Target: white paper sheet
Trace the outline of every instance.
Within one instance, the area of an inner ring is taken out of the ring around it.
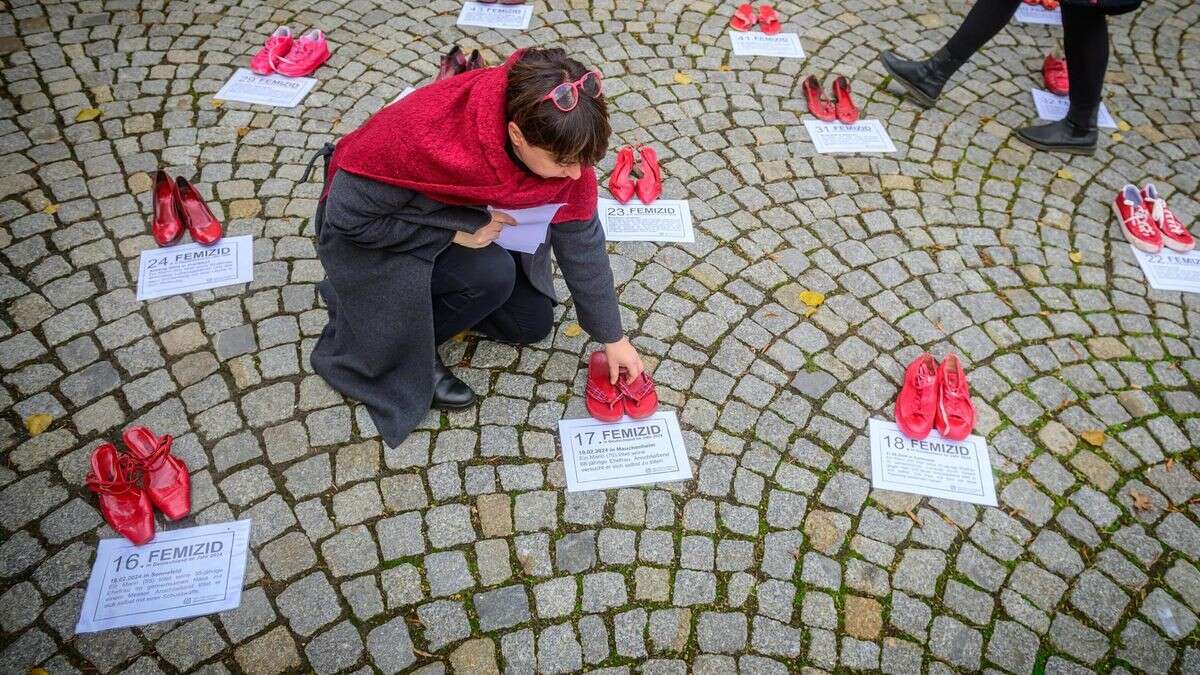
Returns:
[[[388,105],[395,103],[399,101],[410,94],[415,91],[415,88],[411,86],[408,86],[395,97]]]
[[[1158,254],[1146,253],[1130,246],[1151,288],[1159,290],[1200,293],[1200,251],[1195,250],[1185,253],[1179,253],[1165,248]]]
[[[735,31],[731,29],[729,33],[732,50],[735,55],[744,56],[762,56],[803,59],[805,55],[799,37],[797,33],[781,33],[771,36],[758,31]]]
[[[896,152],[896,149],[886,129],[879,120],[861,120],[851,125],[846,125],[839,122],[825,122],[813,119],[805,119],[804,122],[817,153],[861,153]]]
[[[652,241],[693,243],[695,238],[689,204],[686,200],[669,200],[659,199],[648,206],[634,201],[623,205],[613,199],[599,198],[598,203],[598,213],[607,241]]]
[[[645,419],[635,420],[626,416],[616,423],[606,424],[590,418],[560,420],[559,425],[568,492],[574,492],[691,479],[691,469],[676,416],[673,411],[659,411]]]
[[[314,78],[302,77],[295,78],[278,75],[259,75],[246,68],[240,68],[221,88],[214,97],[214,99],[289,108],[297,106],[318,81]]]
[[[210,246],[202,246],[195,243],[143,251],[140,257],[136,296],[138,300],[145,300],[240,283],[247,283],[253,280],[253,243],[250,235],[223,238]]]
[[[1061,25],[1061,9],[1052,10],[1047,10],[1040,5],[1032,5],[1022,2],[1015,13],[1015,17],[1018,22],[1023,23],[1051,25]]]
[[[1037,112],[1039,118],[1050,121],[1060,120],[1066,116],[1069,108],[1069,98],[1065,96],[1058,96],[1048,91],[1034,88],[1031,92]],[[1114,129],[1118,126],[1102,101],[1099,110],[1097,123],[1099,127]]]
[[[973,434],[963,441],[947,441],[934,429],[926,439],[918,441],[906,437],[894,423],[876,419],[869,419],[870,432],[872,487],[896,491],[951,499],[978,504],[997,506],[994,481],[986,440]]]
[[[496,3],[488,4],[469,1],[464,4],[457,21],[458,26],[471,26],[504,29],[514,29],[523,30],[528,28],[532,15],[533,9],[531,4],[507,5]]]
[[[234,609],[240,604],[251,520],[242,520],[157,533],[151,543],[136,547],[124,538],[105,539],[100,541],[76,629],[80,633],[172,620]]]
[[[530,253],[534,253],[540,245],[546,242],[550,222],[558,211],[564,204],[558,203],[523,209],[505,209],[501,208],[489,209],[502,212],[513,217],[517,224],[504,226],[495,243],[508,250]]]

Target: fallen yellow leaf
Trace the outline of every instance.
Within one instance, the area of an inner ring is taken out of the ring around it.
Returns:
[[[1056,172],[1056,174],[1058,177],[1065,180],[1069,180],[1073,179],[1073,174],[1069,170],[1065,169],[1061,169]]]
[[[75,122],[83,122],[93,120],[100,116],[101,110],[93,108],[84,108],[79,111],[75,117]]]
[[[676,72],[674,76],[674,80],[676,84],[685,85],[691,84],[693,80],[690,76],[685,73],[681,72]]]
[[[728,72],[732,71],[732,66],[731,66],[727,64],[723,64],[719,66],[719,70],[723,72]]]
[[[42,413],[35,414],[25,418],[24,423],[27,430],[30,436],[36,436],[42,433],[49,427],[54,418],[49,414]]]
[[[49,675],[48,671],[42,668],[35,667],[30,669],[28,675]]]
[[[215,98],[211,100],[211,106],[214,108],[219,108],[223,105],[224,101],[220,99],[215,99]]]
[[[1148,497],[1142,494],[1136,490],[1131,488],[1129,493],[1133,500],[1135,509],[1142,511],[1149,511],[1152,505]]]
[[[1113,142],[1120,142],[1123,138],[1121,134],[1116,132],[1115,132],[1110,135]]]
[[[580,335],[582,331],[581,327],[578,324],[572,323],[565,326],[563,330],[563,334],[567,337],[576,337]]]
[[[58,204],[51,203],[42,209],[42,212],[49,215],[52,215],[56,213],[58,209]]]
[[[250,128],[246,126],[240,126],[242,127],[237,127],[236,131],[238,138],[243,137],[249,133]]]
[[[1126,122],[1122,120],[1118,122],[1118,130],[1125,132],[1130,131],[1132,127]]]
[[[1105,432],[1092,430],[1083,432],[1079,436],[1090,444],[1097,447],[1102,446],[1106,440]]]
[[[1078,251],[1071,251],[1068,255],[1069,259],[1074,263],[1079,264],[1082,260],[1082,254]]]
[[[825,300],[825,295],[820,292],[806,290],[799,293],[799,300],[810,308],[818,308]]]
[[[467,335],[467,331],[463,331],[450,338],[455,342],[460,342],[460,343],[465,341],[465,336]]]

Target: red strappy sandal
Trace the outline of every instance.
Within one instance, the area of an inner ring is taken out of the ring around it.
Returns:
[[[176,521],[190,513],[190,477],[185,463],[170,453],[173,439],[170,435],[157,436],[145,426],[132,426],[123,431],[122,438],[131,461],[143,474],[145,490],[151,502],[168,520]]]
[[[740,31],[747,31],[757,23],[758,19],[755,15],[753,7],[750,3],[744,3],[736,9],[730,23],[731,28]]]
[[[623,395],[617,386],[610,383],[609,367],[606,354],[602,351],[597,351],[592,353],[589,359],[588,378],[585,387],[585,395],[586,408],[592,417],[601,422],[610,423],[618,421],[623,415],[625,410],[622,404]]]
[[[767,35],[775,35],[779,33],[782,27],[779,16],[770,4],[764,4],[759,6],[758,22],[763,33]]]
[[[658,409],[658,397],[653,383],[647,373],[643,372],[632,381],[627,383],[624,379],[619,379],[616,386],[623,396],[624,412],[633,418],[640,419],[650,416]]]

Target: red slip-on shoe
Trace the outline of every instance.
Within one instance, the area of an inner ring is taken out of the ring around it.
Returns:
[[[185,228],[185,224],[180,209],[180,200],[176,184],[165,171],[159,170],[156,174],[153,201],[153,218],[151,226],[153,237],[160,246],[169,246],[180,238]]]
[[[823,98],[823,91],[820,79],[813,74],[803,80],[802,87],[810,112],[821,121],[831,122],[836,120],[837,114],[833,104]]]
[[[734,30],[743,31],[747,31],[757,23],[758,19],[755,15],[753,6],[749,3],[745,3],[737,7],[731,19],[730,25]]]
[[[1183,253],[1193,250],[1195,246],[1195,239],[1185,226],[1180,222],[1168,206],[1153,184],[1147,183],[1142,190],[1143,201],[1152,222],[1160,231],[1164,246],[1172,250]]]
[[[634,419],[641,419],[652,415],[658,409],[658,398],[653,382],[647,374],[644,372],[631,382],[626,382],[624,378],[619,378],[616,386],[623,396],[624,412]]]
[[[1150,219],[1150,215],[1146,208],[1140,192],[1136,186],[1127,183],[1113,200],[1112,205],[1121,227],[1123,235],[1134,247],[1148,253],[1159,253],[1163,246],[1163,237],[1161,232]]]
[[[152,506],[145,491],[129,478],[130,469],[128,458],[118,455],[116,448],[110,443],[103,443],[93,451],[90,458],[91,468],[85,479],[87,487],[98,495],[101,511],[106,521],[118,533],[137,546],[151,541],[155,534]]]
[[[938,374],[937,363],[929,353],[923,353],[908,365],[906,369],[902,388],[896,400],[894,412],[897,425],[903,434],[913,439],[920,440],[926,438],[933,427],[937,410],[938,394]]]
[[[290,77],[306,76],[312,73],[323,63],[330,58],[330,52],[327,41],[322,31],[318,29],[314,29],[295,41],[288,55],[280,58],[276,67],[276,73]]]
[[[173,439],[170,435],[156,436],[145,426],[131,426],[123,432],[122,439],[132,463],[142,472],[145,490],[152,504],[168,519],[173,521],[185,517],[190,511],[190,477],[186,466],[182,460],[170,454]]]
[[[1057,57],[1053,54],[1048,54],[1045,58],[1043,66],[1043,76],[1046,89],[1057,96],[1069,96],[1069,79],[1066,61]]]
[[[1041,0],[1041,4],[1043,8],[1049,11],[1053,11],[1058,9],[1060,5],[1059,0]]]
[[[764,4],[759,7],[758,21],[760,28],[765,35],[775,35],[779,33],[782,27],[779,16],[770,4]]]
[[[639,200],[646,205],[652,204],[662,193],[662,175],[655,150],[649,146],[642,146],[640,150],[639,177],[636,184],[636,190]]]
[[[293,35],[287,26],[281,26],[275,30],[265,42],[264,46],[255,54],[250,63],[251,70],[260,75],[268,75],[274,72],[280,59],[289,53],[294,43]]]
[[[602,422],[609,423],[618,421],[624,415],[624,408],[622,404],[623,395],[617,387],[610,383],[609,367],[606,354],[602,351],[597,351],[592,353],[589,359],[588,376],[585,388],[585,401],[588,412],[595,419]]]
[[[938,387],[936,426],[940,434],[945,438],[956,441],[965,440],[973,430],[976,414],[970,395],[967,377],[956,355],[951,353],[942,362],[937,371]]]
[[[852,124],[858,121],[860,113],[852,98],[851,84],[845,76],[839,76],[834,81],[832,86],[835,102],[835,111],[838,120],[844,124]]]
[[[634,164],[634,156],[632,147],[624,146],[618,150],[614,168],[609,177],[609,189],[614,199],[623,204],[628,203],[635,193],[635,185],[631,177]]]
[[[223,235],[221,223],[214,215],[194,186],[182,177],[177,177],[176,181],[180,202],[180,210],[192,239],[197,243],[206,246],[211,245],[220,239]]]

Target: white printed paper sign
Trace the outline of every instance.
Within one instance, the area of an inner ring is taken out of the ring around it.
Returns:
[[[730,30],[729,34],[733,54],[741,56],[762,56],[803,59],[805,55],[798,34],[794,33],[781,33],[774,35],[768,35],[755,31],[744,32]]]
[[[689,204],[686,200],[657,200],[648,206],[638,203],[621,204],[613,199],[599,198],[598,211],[601,224],[607,241],[651,241],[693,243],[695,238]]]
[[[137,284],[137,300],[146,300],[234,284],[253,281],[253,248],[251,235],[222,238],[210,246],[190,244],[148,250],[141,252]]]
[[[315,78],[299,77],[287,77],[279,75],[259,75],[246,68],[241,68],[222,86],[213,99],[290,108],[298,105],[317,82]]]
[[[489,4],[467,1],[463,6],[456,23],[461,26],[471,26],[504,29],[527,29],[531,20],[533,9],[531,4],[510,5],[496,4]]]
[[[157,533],[150,543],[137,547],[124,538],[105,539],[100,541],[76,629],[80,633],[172,620],[228,610],[239,607],[245,570],[250,520],[242,520]]]
[[[1180,253],[1164,248],[1160,253],[1154,254],[1144,252],[1130,246],[1140,265],[1151,288],[1158,290],[1200,293],[1200,251],[1195,250],[1185,253]]]
[[[825,154],[896,152],[896,149],[886,129],[879,120],[862,120],[849,125],[838,122],[824,122],[819,120],[805,119],[804,123],[817,152]]]
[[[690,479],[691,470],[676,415],[673,411],[660,411],[647,418],[636,420],[626,416],[616,423],[603,423],[591,418],[560,420],[559,427],[568,492],[584,491]]]
[[[935,429],[924,440],[914,440],[904,435],[894,423],[876,419],[869,419],[870,433],[872,484],[874,488],[938,497],[997,507],[994,480],[986,440],[973,434],[963,441],[953,441],[943,438]]]
[[[1065,118],[1069,108],[1069,98],[1065,96],[1058,96],[1047,91],[1035,88],[1031,90],[1038,117],[1045,120],[1055,121]],[[1098,115],[1097,125],[1102,128],[1117,128],[1117,125],[1103,102],[1101,102]]]
[[[1061,9],[1048,10],[1039,4],[1033,5],[1023,2],[1015,12],[1015,17],[1018,22],[1025,23],[1051,25],[1061,25]]]

